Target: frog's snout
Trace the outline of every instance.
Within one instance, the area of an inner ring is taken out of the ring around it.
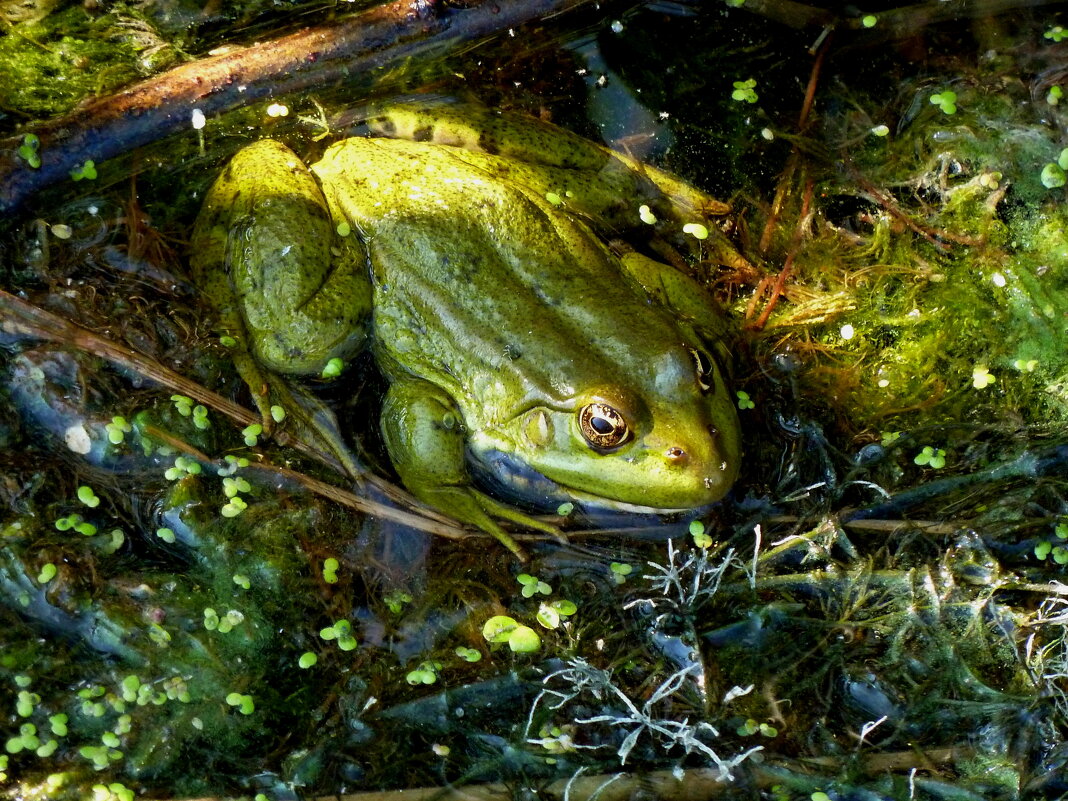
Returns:
[[[660,466],[655,472],[660,475],[657,485],[662,496],[660,506],[676,508],[692,508],[718,501],[727,491],[735,478],[738,465],[724,453],[717,432],[702,432],[703,436],[691,432],[688,437],[685,432],[675,431],[646,442],[647,452],[656,459]]]

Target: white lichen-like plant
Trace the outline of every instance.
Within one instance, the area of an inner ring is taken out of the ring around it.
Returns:
[[[735,557],[735,550],[731,547],[717,560],[713,560],[705,548],[689,552],[684,560],[679,561],[679,552],[675,549],[673,541],[669,539],[667,543],[667,563],[646,562],[654,572],[643,574],[642,578],[646,580],[655,596],[639,598],[628,603],[624,608],[629,609],[635,606],[646,605],[658,610],[667,606],[667,611],[692,610],[699,600],[713,596],[718,590],[725,574],[731,567],[747,571],[747,566]]]
[[[661,745],[665,752],[677,747],[682,749],[685,755],[697,753],[704,755],[718,768],[720,781],[733,779],[731,771],[761,747],[757,746],[730,757],[722,757],[706,742],[719,736],[718,730],[705,720],[691,724],[687,718],[679,720],[662,717],[661,712],[670,712],[670,704],[660,705],[671,699],[684,685],[696,667],[689,666],[668,676],[640,706],[615,685],[608,671],[594,667],[580,657],[569,661],[565,667],[543,678],[544,687],[535,700],[528,717],[527,733],[530,737],[536,711],[543,704],[555,712],[584,694],[599,702],[616,706],[618,711],[572,721],[578,726],[603,725],[612,728],[618,727],[628,730],[616,752],[623,766],[642,735],[646,734]],[[575,748],[595,748],[604,747],[573,744]],[[530,743],[541,744],[541,739],[528,739]]]
[[[1032,623],[1033,630],[1026,642],[1025,651],[1027,662],[1043,692],[1053,699],[1054,707],[1063,724],[1068,725],[1068,598],[1062,594],[1068,592],[1068,587],[1055,583],[1053,589],[1063,595],[1047,597],[1040,606]]]

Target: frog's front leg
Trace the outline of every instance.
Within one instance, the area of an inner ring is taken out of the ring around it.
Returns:
[[[493,518],[501,518],[560,537],[559,530],[491,498],[473,487],[465,457],[465,431],[461,417],[452,399],[438,387],[421,379],[403,378],[390,385],[381,414],[382,430],[390,457],[405,486],[421,501],[461,522],[474,525],[495,537],[521,559],[527,558],[521,547]]]

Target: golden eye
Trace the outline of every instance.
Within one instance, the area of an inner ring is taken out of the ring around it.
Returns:
[[[596,402],[585,405],[579,412],[579,421],[580,429],[584,437],[591,446],[604,449],[616,448],[626,442],[630,433],[628,425],[620,413],[612,407],[603,403]]]
[[[696,377],[698,385],[701,391],[706,394],[712,391],[714,384],[714,377],[713,364],[709,356],[703,352],[695,349],[690,349],[690,352],[694,359],[696,366]]]

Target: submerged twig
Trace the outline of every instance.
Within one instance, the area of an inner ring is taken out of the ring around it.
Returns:
[[[683,771],[665,770],[635,773],[589,774],[555,781],[537,788],[538,797],[555,801],[627,801],[637,796],[658,798],[662,801],[701,801],[739,796],[739,785],[719,779],[719,770],[712,768],[691,768]],[[810,772],[812,768],[839,771],[847,764],[866,775],[876,775],[888,772],[906,773],[911,770],[936,771],[941,765],[971,758],[976,754],[973,745],[955,746],[865,755],[861,761],[850,756],[801,758],[794,761],[746,765],[747,783],[766,788],[791,778],[795,790],[800,783],[810,783],[813,791],[825,785],[826,778]],[[324,796],[318,801],[508,801],[515,797],[515,785],[499,783],[415,788]],[[225,801],[219,798],[200,798],[193,801]]]
[[[188,396],[228,417],[239,425],[246,426],[261,421],[259,415],[164,366],[147,356],[81,327],[0,289],[0,330],[12,334],[32,336],[69,345],[136,372],[171,390]],[[392,520],[432,534],[458,539],[476,535],[427,510],[428,515],[406,494],[378,477],[366,473],[360,478],[374,484],[394,499],[414,509],[414,514],[363,498],[345,490],[291,470],[267,467],[303,486],[314,493],[362,512]],[[343,474],[342,468],[332,458],[298,438],[279,430],[274,436],[278,443],[295,449]],[[188,450],[179,443],[171,442],[177,447]]]
[[[88,158],[100,163],[189,127],[194,109],[209,117],[259,100],[353,78],[419,55],[440,52],[586,4],[591,0],[519,0],[451,4],[436,0],[394,0],[335,24],[306,29],[287,36],[183,64],[108,97],[89,102],[66,115],[24,129],[19,137],[0,142],[0,211],[9,213],[41,189],[66,178]],[[33,133],[40,139],[40,167],[35,169],[15,155],[22,134]]]
[[[458,540],[481,535],[448,523],[432,521],[418,514],[411,513],[359,496],[352,492],[291,469],[264,462],[253,462],[245,470],[256,470],[278,476],[299,485],[311,493],[359,512],[395,522],[441,537]],[[224,467],[224,463],[201,452],[187,442],[149,425],[144,431],[152,438],[159,440],[178,451],[187,454],[202,464]]]

